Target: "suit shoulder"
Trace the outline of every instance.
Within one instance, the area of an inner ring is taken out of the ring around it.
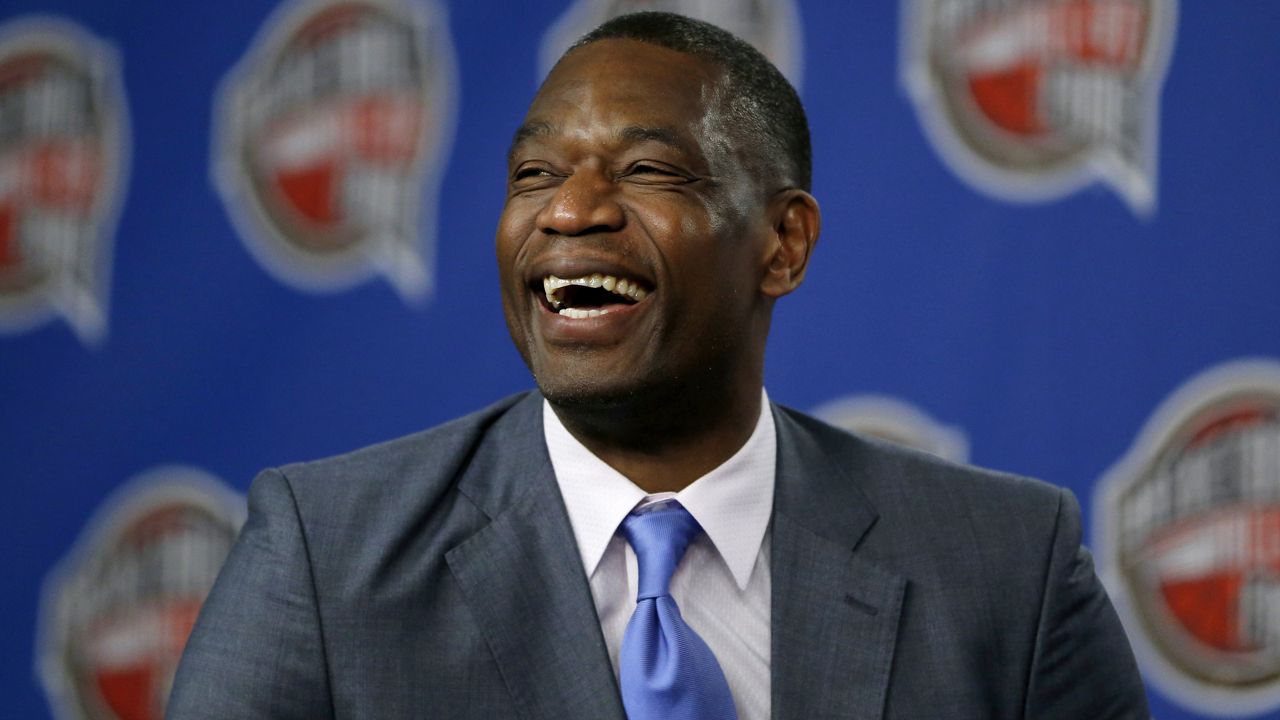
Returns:
[[[899,508],[920,511],[934,506],[952,513],[961,507],[976,515],[1003,515],[1007,513],[1031,512],[1036,515],[1055,516],[1065,494],[1063,489],[1038,479],[951,461],[917,449],[837,428],[820,420],[789,408],[779,407],[788,419],[796,424],[826,456],[832,458],[882,512]]]
[[[798,429],[791,433],[811,445],[807,451],[822,457],[824,477],[805,480],[818,486],[825,504],[865,509],[845,511],[844,517],[858,512],[874,515],[874,524],[859,546],[864,558],[881,567],[911,579],[920,589],[933,588],[944,595],[957,587],[999,586],[1009,596],[1019,595],[1028,608],[1037,608],[1046,570],[1055,546],[1079,545],[1079,513],[1070,493],[1047,483],[1022,476],[955,463],[913,449],[837,429],[815,419],[789,411],[785,422]],[[810,512],[827,512],[810,506]]]
[[[311,557],[318,582],[333,583],[344,588],[355,587],[354,580],[367,576],[369,558],[379,558],[373,569],[404,557],[437,558],[476,528],[483,518],[483,511],[458,491],[459,483],[472,465],[481,462],[485,441],[500,432],[495,426],[516,414],[527,421],[540,408],[540,398],[527,393],[507,398],[482,410],[423,431],[325,459],[287,465],[263,472],[250,489],[250,520],[258,507],[264,520],[290,516],[312,550]]]
[[[318,491],[329,497],[353,491],[361,484],[374,483],[384,486],[411,482],[416,485],[448,483],[470,456],[490,427],[513,407],[530,395],[526,392],[510,396],[482,409],[431,428],[327,458],[285,465],[278,468],[278,472],[287,478],[294,491]]]

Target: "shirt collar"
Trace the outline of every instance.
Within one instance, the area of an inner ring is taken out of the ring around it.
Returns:
[[[750,438],[732,457],[673,496],[692,514],[726,563],[740,589],[745,589],[754,567],[771,516],[776,470],[776,433],[767,394],[762,390],[761,412]],[[644,500],[673,497],[669,492],[651,496],[593,454],[568,432],[545,399],[543,405],[544,434],[551,460],[587,576],[592,576],[617,528],[628,513]]]

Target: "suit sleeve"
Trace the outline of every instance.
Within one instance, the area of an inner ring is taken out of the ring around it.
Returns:
[[[1060,498],[1056,530],[1050,556],[1027,691],[1025,718],[1029,720],[1053,719],[1072,720],[1146,720],[1150,717],[1143,683],[1126,636],[1113,607],[1094,570],[1091,554],[1081,544],[1080,506],[1069,491],[1062,490]]]
[[[249,517],[200,613],[178,669],[166,716],[171,720],[229,719],[310,720],[333,717],[315,589],[307,546],[290,483],[279,471],[267,470],[256,478],[249,493]]]

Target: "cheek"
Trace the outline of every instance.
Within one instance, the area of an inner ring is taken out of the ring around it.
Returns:
[[[696,235],[698,231],[698,222],[690,215],[686,215],[681,220],[681,231],[684,237],[692,237]]]
[[[504,279],[514,274],[516,265],[528,235],[524,230],[528,223],[512,213],[505,211],[500,218],[496,233],[495,247],[499,271]]]
[[[698,225],[695,213],[675,203],[659,205],[651,201],[629,203],[625,213],[643,229],[643,233],[649,236],[660,248],[669,243],[669,239],[674,239],[683,244],[697,232]]]
[[[504,209],[499,219],[496,231],[496,243],[497,249],[500,255],[510,248],[516,235],[516,219],[513,213],[508,209]]]

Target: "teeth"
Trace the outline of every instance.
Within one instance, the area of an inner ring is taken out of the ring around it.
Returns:
[[[580,319],[600,316],[608,313],[607,310],[596,308],[585,309],[571,308],[565,308],[558,311],[560,315],[566,316],[571,318]]]
[[[555,276],[546,276],[543,281],[545,296],[554,309],[559,309],[561,303],[558,297],[558,290],[570,284],[570,281],[559,278]]]
[[[599,309],[583,310],[568,308],[562,309],[562,302],[559,296],[559,291],[566,286],[573,285],[596,288],[603,288],[610,292],[631,298],[637,301],[644,299],[648,293],[636,282],[598,273],[574,279],[566,279],[551,275],[544,277],[543,283],[545,296],[552,307],[564,315],[577,318],[593,317],[605,313]]]

